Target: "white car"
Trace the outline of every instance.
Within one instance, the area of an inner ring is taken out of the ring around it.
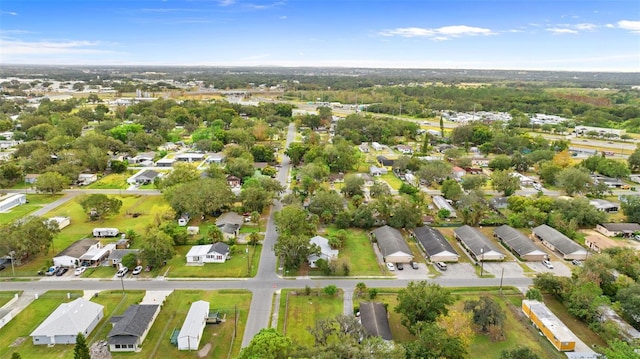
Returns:
[[[549,269],[553,269],[554,268],[552,263],[548,260],[544,260],[543,259],[542,264]]]
[[[122,267],[121,269],[117,271],[116,275],[117,277],[121,277],[125,276],[128,271],[128,268],[126,267]]]
[[[141,273],[143,269],[143,267],[141,266],[136,266],[132,272],[132,275],[137,275]]]
[[[395,271],[395,267],[393,263],[387,262],[386,265],[389,271]]]
[[[75,276],[79,276],[83,274],[86,271],[87,267],[82,266],[75,269],[74,274]]]

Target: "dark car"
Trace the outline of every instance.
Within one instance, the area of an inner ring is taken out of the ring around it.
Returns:
[[[4,270],[6,267],[2,264],[0,264],[0,271]]]
[[[55,275],[57,276],[61,276],[65,274],[68,270],[69,269],[65,267],[61,267],[56,271]]]
[[[401,263],[397,263],[396,266],[398,270],[403,270],[404,268],[403,269],[403,264]]]

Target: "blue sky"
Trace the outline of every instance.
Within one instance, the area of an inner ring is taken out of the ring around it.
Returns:
[[[585,1],[581,0],[470,0],[214,0],[1,0],[0,5],[0,64],[131,65],[318,66],[561,70],[590,71],[640,71],[640,0]]]

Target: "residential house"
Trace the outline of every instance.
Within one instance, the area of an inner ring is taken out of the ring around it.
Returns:
[[[82,173],[78,175],[78,177],[77,181],[78,185],[83,186],[88,185],[98,180],[98,178],[97,174],[87,173]]]
[[[68,267],[74,267],[80,265],[80,258],[91,249],[99,249],[103,247],[99,240],[87,238],[76,241],[60,252],[53,257],[53,263],[55,266]]]
[[[598,318],[600,322],[614,323],[618,327],[620,336],[622,336],[622,339],[631,344],[640,342],[640,332],[632,326],[617,314],[609,305],[603,305],[598,307],[597,312],[600,314]]]
[[[538,248],[530,239],[521,232],[514,228],[507,225],[503,225],[494,229],[494,237],[498,238],[507,248],[517,255],[520,259],[528,261],[541,261],[546,258],[546,253]]]
[[[379,167],[372,165],[371,165],[369,169],[369,172],[371,176],[376,177],[387,174],[388,172],[387,168],[383,167]]]
[[[495,197],[490,200],[489,201],[489,206],[494,209],[498,210],[499,209],[504,209],[508,207],[508,197]]]
[[[387,225],[378,228],[371,232],[371,236],[376,242],[385,262],[390,263],[408,263],[413,260],[413,255],[408,245],[401,234],[398,230]]]
[[[229,186],[229,187],[233,188],[237,188],[241,186],[241,179],[233,175],[228,175],[226,179]]]
[[[501,261],[505,259],[505,254],[501,251],[481,232],[478,229],[465,225],[454,230],[455,237],[468,251],[474,258],[477,262],[492,261]]]
[[[625,247],[625,243],[622,241],[606,237],[598,234],[591,235],[585,236],[585,244],[588,248],[597,253],[601,253],[604,250],[608,248],[621,247]]]
[[[52,217],[48,219],[48,223],[53,223],[57,226],[59,230],[61,230],[71,224],[71,218],[69,217]]]
[[[592,199],[588,202],[593,206],[599,211],[607,213],[615,213],[619,211],[619,205],[609,201],[602,199]]]
[[[444,209],[449,211],[449,217],[453,218],[457,218],[457,214],[455,209],[444,197],[437,195],[432,197],[433,202],[436,207],[440,210]]]
[[[344,182],[344,173],[332,173],[328,175],[328,181],[331,183],[340,183]]]
[[[178,145],[172,142],[167,142],[163,144],[159,146],[158,145],[158,150],[161,151],[174,151],[178,149]]]
[[[488,165],[490,161],[490,159],[485,157],[473,157],[471,160],[471,162],[473,166],[488,167]]]
[[[129,248],[119,249],[115,248],[111,250],[109,255],[107,258],[108,265],[118,268],[121,266],[122,260],[126,255],[133,253],[139,256],[141,250],[137,249],[127,249]]]
[[[140,170],[134,175],[127,179],[127,183],[131,185],[137,184],[138,185],[147,185],[153,183],[157,177],[159,177],[160,173],[156,171],[146,169],[148,170]]]
[[[92,233],[94,237],[115,237],[119,235],[119,230],[116,228],[94,228]]]
[[[552,344],[558,351],[571,351],[575,350],[575,346],[577,339],[573,332],[558,318],[553,313],[545,304],[534,300],[522,300],[522,310],[525,316],[529,318],[532,322]]]
[[[182,227],[187,226],[187,225],[189,222],[191,217],[190,216],[188,213],[182,213],[179,219],[178,220],[178,225]]]
[[[516,172],[511,172],[510,175],[519,179],[521,187],[522,186],[531,186],[536,182],[533,179],[520,173]]]
[[[216,221],[216,225],[222,232],[225,238],[235,238],[238,236],[240,228],[241,228],[245,220],[244,217],[234,212],[228,212],[222,214]]]
[[[200,300],[192,303],[181,328],[177,338],[178,350],[193,350],[197,351],[203,334],[204,329],[207,323],[207,319],[209,315],[209,302]]]
[[[155,153],[153,152],[146,152],[144,153],[140,153],[137,155],[133,157],[127,157],[127,162],[132,165],[147,166],[153,165],[153,161],[155,157]]]
[[[216,164],[220,165],[224,162],[225,156],[221,153],[215,153],[210,155],[206,158],[206,162],[210,164]]]
[[[541,240],[543,244],[552,250],[559,252],[565,260],[571,260],[575,259],[582,260],[586,259],[587,255],[587,250],[582,247],[578,244],[555,229],[546,225],[541,225],[532,229],[532,237]]]
[[[381,155],[376,157],[377,162],[379,166],[386,168],[388,170],[392,170],[393,165],[395,161],[396,160],[386,158],[386,157]]]
[[[203,265],[206,263],[224,263],[229,258],[230,250],[229,246],[225,243],[221,242],[217,242],[213,244],[201,245],[193,246],[186,255],[186,259],[187,265]]]
[[[371,174],[367,173],[359,173],[358,176],[364,180],[364,185],[365,187],[369,187],[373,185],[374,184],[374,180]]]
[[[171,158],[166,158],[166,157],[161,159],[156,162],[156,167],[163,167],[167,168],[172,167],[175,162],[175,159]]]
[[[412,154],[413,153],[413,149],[411,146],[405,145],[398,145],[397,144],[396,149],[403,154],[408,155]]]
[[[20,193],[16,193],[12,194],[7,194],[3,196],[0,196],[0,213],[9,211],[13,208],[27,203],[26,194]]]
[[[369,148],[368,143],[364,142],[358,146],[358,149],[363,153],[369,153]]]
[[[204,154],[198,153],[182,153],[181,154],[177,154],[174,158],[176,162],[186,162],[188,163],[201,162],[204,160],[205,156]]]
[[[376,336],[388,341],[392,341],[392,335],[387,311],[383,303],[377,302],[360,302],[359,307],[360,321],[367,333],[372,336]]]
[[[379,144],[381,143],[375,142],[371,142],[371,147],[376,151],[380,151],[384,149],[385,147],[386,146]]]
[[[110,351],[115,352],[128,352],[139,351],[141,346],[158,314],[160,310],[160,305],[141,304],[139,305],[132,305],[120,316],[111,316],[110,321],[113,325],[113,327],[107,336],[107,341]]]
[[[25,179],[25,183],[31,184],[35,184],[37,180],[40,175],[41,174],[26,174]]]
[[[313,254],[308,257],[308,260],[311,268],[316,268],[316,260],[322,259],[328,262],[337,259],[339,252],[340,251],[332,249],[329,243],[328,239],[320,236],[315,236],[310,239],[310,244],[317,246],[320,250],[320,254]]]
[[[609,237],[617,236],[628,237],[633,236],[635,232],[640,232],[640,224],[636,223],[603,223],[596,226],[595,230]]]
[[[433,262],[457,262],[459,259],[459,255],[447,240],[441,232],[427,225],[413,229],[413,235],[428,257]]]
[[[76,344],[76,338],[78,333],[82,333],[85,337],[88,337],[104,316],[104,307],[101,305],[80,297],[71,302],[60,304],[30,335],[34,345]]]
[[[457,179],[460,179],[468,173],[462,168],[457,166],[454,166],[452,170],[452,172],[453,176]]]

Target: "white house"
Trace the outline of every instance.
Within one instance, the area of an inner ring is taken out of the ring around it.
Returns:
[[[93,236],[96,237],[113,237],[118,236],[119,232],[120,231],[116,228],[94,228],[93,231]]]
[[[200,300],[192,303],[184,322],[181,328],[177,339],[178,343],[178,350],[198,350],[198,349],[207,320],[209,313],[209,302]]]
[[[71,302],[62,304],[52,313],[30,334],[34,345],[72,344],[76,344],[76,338],[78,333],[82,333],[87,338],[104,316],[104,307],[80,297]]]
[[[92,183],[97,181],[98,179],[97,174],[86,173],[82,173],[78,175],[78,179],[77,180],[78,184],[82,186],[91,184]]]
[[[27,203],[26,194],[8,194],[0,198],[0,212],[5,212],[17,206],[22,205]]]
[[[328,239],[320,236],[316,236],[310,239],[310,243],[319,247],[321,252],[318,255],[314,254],[309,256],[308,259],[311,268],[316,268],[316,260],[322,259],[328,262],[338,258],[339,251],[332,249],[329,243]]]
[[[217,242],[217,243],[205,245],[197,245],[192,247],[186,255],[186,259],[187,265],[202,265],[205,263],[224,263],[229,257],[230,251],[228,245],[222,242]]]
[[[53,261],[54,266],[70,267],[74,267],[80,265],[80,258],[88,252],[89,250],[102,248],[100,241],[95,239],[86,238],[77,241],[73,243],[66,248],[62,251],[54,256]]]

